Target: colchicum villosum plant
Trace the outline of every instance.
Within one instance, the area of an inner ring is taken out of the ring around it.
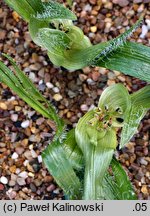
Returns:
[[[66,195],[66,199],[78,199],[93,200],[104,199],[119,200],[123,199],[128,200],[137,199],[135,192],[124,170],[115,157],[114,154],[118,145],[117,136],[118,129],[122,127],[119,149],[123,148],[137,131],[140,122],[150,107],[150,86],[148,85],[135,93],[129,94],[126,88],[121,84],[116,84],[109,87],[104,90],[99,100],[98,106],[94,109],[89,111],[80,119],[75,128],[69,131],[63,120],[59,118],[55,109],[41,94],[19,68],[10,56],[3,54],[1,55],[8,59],[14,68],[14,72],[7,67],[1,60],[0,65],[0,81],[4,83],[29,105],[45,117],[53,120],[57,126],[57,130],[52,141],[47,147],[42,154],[43,160],[46,166]],[[108,42],[92,45],[89,40],[78,27],[74,26],[72,21],[76,19],[75,15],[71,11],[60,4],[54,1],[43,2],[39,0],[6,0],[4,1],[20,14],[29,24],[29,30],[32,38],[35,43],[47,49],[50,59],[55,65],[64,67],[70,70],[74,70],[88,66],[100,66],[120,71],[126,74],[142,79],[146,81],[150,81],[150,75],[149,71],[150,65],[150,48],[136,43],[126,41],[129,36],[138,28],[141,23],[141,19],[123,34]]]

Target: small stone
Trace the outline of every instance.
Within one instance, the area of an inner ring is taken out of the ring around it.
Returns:
[[[20,172],[18,176],[25,179],[28,177],[28,173],[26,171],[22,171],[21,174]]]
[[[53,192],[51,191],[55,190],[56,186],[53,184],[52,184],[48,186],[46,190],[49,192]]]
[[[122,7],[124,7],[128,5],[129,3],[129,1],[127,0],[113,0],[113,3],[117,4]]]
[[[14,191],[11,187],[6,193],[10,200],[14,199],[17,195],[16,191]]]
[[[18,114],[12,114],[11,117],[10,117],[13,122],[16,122],[18,119]]]
[[[7,110],[8,109],[7,105],[3,102],[0,102],[0,109],[5,110]]]
[[[37,186],[35,187],[39,187],[42,183],[42,180],[40,179],[34,179],[34,184]]]
[[[24,156],[29,160],[33,159],[32,158],[32,156],[31,151],[27,150],[24,152]]]
[[[47,88],[52,89],[54,86],[52,83],[48,82],[46,84]]]
[[[29,127],[30,121],[29,120],[25,120],[27,121],[23,121],[21,124],[21,127],[24,128],[25,128]]]
[[[40,155],[38,155],[38,162],[41,163],[42,163],[42,156]]]
[[[86,104],[82,104],[80,107],[80,108],[83,112],[88,111],[88,106]]]
[[[30,188],[32,192],[36,192],[37,188],[36,187],[33,183],[30,183]]]
[[[22,147],[16,147],[15,152],[16,150],[16,153],[20,155],[24,152],[24,148]]]
[[[58,87],[54,87],[53,90],[56,94],[57,93],[60,91]]]
[[[10,180],[8,184],[9,184],[10,187],[12,187],[16,185],[16,181],[12,180]]]
[[[34,172],[34,170],[32,166],[28,163],[27,166],[27,170],[31,172]]]
[[[13,153],[11,158],[14,159],[14,160],[18,158],[18,154],[15,152]]]
[[[17,183],[21,186],[26,185],[25,179],[24,178],[18,177],[17,179]]]
[[[4,176],[3,176],[0,178],[0,182],[3,184],[7,184],[8,183],[8,179]]]
[[[144,39],[147,33],[148,33],[148,29],[147,25],[142,25],[142,33],[140,34],[140,38]]]
[[[14,165],[9,168],[9,169],[11,173],[15,173],[16,171],[16,166]]]
[[[22,146],[27,146],[28,144],[28,139],[23,139],[21,142]]]
[[[34,174],[31,172],[29,172],[28,175],[30,177],[34,177]]]
[[[32,148],[31,153],[33,158],[37,158],[37,154]]]
[[[54,94],[53,98],[55,101],[59,101],[62,100],[62,96],[59,94]]]
[[[3,191],[4,189],[4,185],[2,184],[0,184],[0,191]]]
[[[40,125],[46,120],[44,118],[40,118],[36,120],[36,124],[39,125]]]
[[[97,26],[92,26],[90,29],[92,33],[95,33],[97,30]]]
[[[143,185],[141,189],[141,192],[145,194],[149,194],[148,193],[147,185]]]

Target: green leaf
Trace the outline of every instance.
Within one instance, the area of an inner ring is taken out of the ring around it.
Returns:
[[[144,87],[139,90],[131,95],[131,99],[133,104],[135,105],[133,106],[141,106],[146,109],[149,109],[150,107],[150,85],[148,85]]]
[[[59,30],[45,28],[41,28],[38,33],[38,37],[42,44],[42,46],[48,50],[48,55],[51,56],[51,59],[54,59],[56,65],[60,66],[65,59],[64,56],[64,51],[69,47],[70,41],[69,37],[65,34],[67,33],[62,32]]]
[[[48,51],[55,54],[61,55],[65,52],[63,51],[69,47],[70,40],[68,36],[67,37],[66,33],[62,32],[59,30],[53,29],[43,28],[39,30],[38,35],[39,38],[42,42],[43,46],[47,49],[48,49]]]
[[[93,119],[95,115],[95,110],[90,110],[92,111],[87,112],[79,121],[75,129],[75,135],[76,141],[82,152],[84,157],[85,165],[84,187],[84,199],[89,200],[93,200],[98,199],[97,192],[98,194],[97,188],[105,173],[111,161],[114,150],[116,147],[117,143],[115,130],[113,128],[109,129],[100,129],[100,131],[98,127],[99,121],[99,119],[94,122],[94,124],[89,124]]]
[[[137,130],[141,120],[144,116],[146,113],[148,111],[141,106],[143,105],[139,106],[134,106],[134,104],[132,104],[131,108],[128,114],[127,114],[125,118],[124,123],[121,134],[120,149],[129,142],[129,141],[136,132],[137,134]]]
[[[49,145],[43,153],[42,155],[43,159],[44,162],[49,171],[52,175],[56,181],[58,185],[62,188],[67,196],[69,196],[69,199],[81,199],[82,195],[82,186],[71,165],[69,161],[66,156],[65,152],[62,146],[59,142],[60,141],[56,141],[49,144]]]
[[[45,20],[46,20],[50,21],[54,19],[65,19],[76,20],[76,18],[75,14],[68,9],[66,8],[62,5],[56,2],[50,1],[46,3],[43,3],[42,5],[42,9],[39,13],[38,11],[35,17],[38,19]]]
[[[27,21],[29,21],[32,15],[33,16],[36,12],[38,8],[39,11],[41,2],[42,1],[38,0],[34,1],[36,0],[4,0],[5,2],[19,14]]]
[[[66,156],[73,168],[79,170],[83,168],[83,155],[76,142],[75,137],[75,129],[70,130],[67,134],[67,136],[63,144],[63,147],[65,151]]]
[[[0,60],[0,80],[4,83],[10,88],[22,99],[29,105],[34,109],[40,113],[45,117],[54,120],[57,125],[57,128],[56,137],[61,139],[61,134],[64,129],[64,124],[57,114],[55,109],[40,93],[32,83],[18,67],[11,57],[5,54],[3,54],[12,64],[15,70],[15,74],[5,65]],[[41,102],[41,101],[45,103],[43,105]],[[30,95],[29,93],[30,91]]]
[[[123,46],[118,49],[113,53],[107,57],[105,59],[102,63],[102,61],[94,65],[96,66],[100,66],[113,70],[115,70],[123,72],[124,74],[132,76],[148,82],[150,81],[150,75],[149,71],[150,65],[150,48],[145,46],[144,45],[132,42],[126,42]]]
[[[95,56],[89,61],[89,65],[94,65],[100,62],[106,58],[107,57],[114,52],[126,42],[126,41],[138,27],[142,24],[143,18],[141,17],[133,26],[122,34],[118,36],[118,37],[108,42],[108,44],[105,49],[101,52],[98,53],[100,54],[95,54]]]
[[[125,171],[119,162],[114,158],[113,158],[111,162],[110,166],[112,170],[112,174],[108,172],[105,174],[102,185],[101,186],[102,190],[100,196],[101,199],[112,200],[137,200],[137,197],[135,193],[132,185]]]
[[[39,20],[33,17],[31,17],[31,19],[29,21],[29,30],[31,37],[34,42],[35,43],[40,46],[42,46],[42,41],[41,43],[40,38],[38,38],[38,31],[43,28],[49,28],[49,23],[47,21]]]

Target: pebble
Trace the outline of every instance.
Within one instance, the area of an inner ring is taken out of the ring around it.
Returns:
[[[0,191],[3,191],[4,189],[4,185],[2,184],[0,184]]]
[[[18,120],[18,114],[11,114],[11,119],[14,123],[15,122]]]
[[[25,120],[27,121],[23,121],[21,124],[21,127],[24,128],[25,128],[29,127],[30,121],[29,120]]]
[[[31,152],[33,158],[37,158],[37,156],[38,156],[36,152],[32,149]]]
[[[24,156],[29,160],[33,159],[32,158],[32,156],[31,151],[27,150],[24,152]]]
[[[38,162],[41,163],[42,163],[42,156],[40,155],[38,155]]]
[[[57,93],[60,91],[58,87],[54,87],[53,90],[56,94]]]
[[[54,86],[52,83],[48,82],[46,84],[47,88],[51,89],[55,87]]]
[[[88,106],[86,104],[82,104],[80,107],[80,108],[83,112],[88,111]]]
[[[22,147],[16,147],[16,149],[15,150],[18,155],[21,155],[24,151],[25,149]]]
[[[97,26],[93,26],[90,28],[91,32],[95,33],[97,30]]]
[[[18,177],[17,179],[17,183],[21,186],[26,185],[25,179],[24,178]]]
[[[14,199],[17,195],[17,193],[18,192],[14,191],[11,187],[6,193],[10,200]]]
[[[12,180],[10,180],[8,184],[9,184],[10,187],[12,187],[16,185],[16,181]]]
[[[5,176],[1,176],[0,181],[2,184],[8,184],[8,180]]]
[[[122,7],[124,7],[128,5],[129,3],[129,1],[127,0],[113,0],[113,3],[117,4]]]
[[[7,105],[3,102],[0,102],[0,109],[5,110],[7,110],[8,109]]]
[[[28,173],[25,171],[24,171],[20,173],[19,174],[18,176],[25,179],[28,177]]]
[[[140,34],[140,38],[144,39],[147,33],[148,33],[148,29],[147,25],[142,25],[142,33]]]
[[[54,94],[53,98],[55,101],[59,101],[62,100],[63,97],[59,94]]]
[[[14,160],[18,158],[18,154],[15,152],[14,152],[11,157],[13,160],[14,158]]]
[[[30,188],[32,192],[36,192],[37,190],[36,186],[32,183],[30,183]]]

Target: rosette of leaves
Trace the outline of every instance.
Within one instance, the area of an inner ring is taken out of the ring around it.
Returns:
[[[142,18],[123,34],[114,39],[107,42],[96,44],[98,45],[92,45],[89,39],[84,34],[81,29],[75,26],[73,22],[76,18],[75,14],[61,4],[51,0],[44,2],[40,0],[5,0],[5,2],[21,15],[29,24],[29,31],[32,38],[35,43],[44,48],[48,51],[48,55],[50,59],[54,64],[58,66],[62,66],[70,70],[80,69],[86,66],[99,66],[114,70],[120,71],[124,73],[141,79],[146,81],[150,81],[150,75],[149,71],[150,65],[150,48],[138,43],[131,42],[127,42],[127,40],[132,34],[142,23]]]
[[[86,113],[78,122],[76,128],[69,131],[67,131],[65,125],[58,115],[54,107],[45,99],[28,78],[18,67],[11,57],[3,55],[9,60],[15,71],[10,70],[4,63],[0,61],[0,81],[7,85],[21,98],[34,109],[45,117],[51,119],[56,123],[57,129],[56,134],[53,139],[42,154],[43,160],[46,166],[66,195],[66,199],[106,199],[119,200],[136,199],[136,196],[132,186],[123,168],[115,158],[114,153],[118,144],[116,136],[118,128],[122,128],[120,147],[121,148],[126,144],[135,133],[137,131],[140,121],[146,113],[150,106],[150,87],[149,85],[130,95],[126,89],[122,84],[115,84],[105,89],[100,98],[98,105],[98,107]]]

